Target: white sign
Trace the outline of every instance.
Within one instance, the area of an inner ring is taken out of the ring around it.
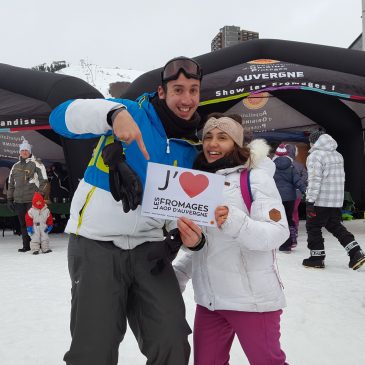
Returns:
[[[190,169],[182,168],[149,162],[147,169],[147,174],[142,205],[142,215],[156,217],[163,219],[175,220],[182,216],[190,219],[200,225],[215,226],[214,213],[216,207],[222,203],[223,190],[224,184],[224,176]]]

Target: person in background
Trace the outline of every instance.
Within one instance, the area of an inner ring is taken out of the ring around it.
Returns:
[[[298,147],[294,144],[288,144],[285,146],[288,152],[288,155],[292,160],[294,168],[296,169],[298,173],[303,185],[307,186],[308,175],[305,166],[300,162],[295,160],[298,153]],[[297,247],[297,242],[299,222],[299,214],[298,210],[300,203],[303,199],[303,195],[298,188],[296,191],[296,199],[294,203],[292,218],[294,224],[295,230],[295,234],[291,235],[292,243],[292,247]]]
[[[31,146],[25,138],[19,147],[19,161],[12,166],[9,176],[9,180],[7,194],[7,204],[10,210],[14,211],[18,217],[21,229],[23,247],[17,250],[20,252],[26,252],[30,250],[30,243],[31,239],[28,234],[25,221],[25,215],[32,205],[32,199],[35,192],[40,192],[43,196],[46,191],[48,181],[45,166],[31,154]]]
[[[48,233],[52,230],[53,226],[53,217],[46,204],[41,193],[35,192],[32,201],[32,207],[26,212],[25,219],[28,233],[31,237],[30,247],[32,255],[36,255],[41,252],[45,253],[49,253],[53,251],[49,247],[49,238]]]
[[[70,195],[69,191],[68,176],[66,172],[63,168],[61,163],[55,162],[50,166],[48,176],[49,181],[50,185],[50,200],[53,202],[58,202],[60,203],[69,199]]]
[[[345,249],[350,258],[349,263],[349,268],[356,270],[360,268],[365,262],[365,254],[356,240],[353,234],[346,229],[341,222],[341,209],[343,205],[345,176],[343,156],[337,151],[337,142],[328,134],[319,130],[312,133],[309,137],[310,146],[309,155],[306,162],[308,174],[308,185],[306,193],[306,228],[308,237],[307,241],[310,252],[310,257],[303,260],[303,266],[315,268],[325,268],[325,256],[324,240],[322,234],[322,228],[326,228],[340,243]]]
[[[297,189],[304,193],[306,188],[306,186],[301,179],[297,171],[293,165],[293,162],[291,158],[288,154],[288,150],[286,149],[285,144],[280,144],[276,150],[273,160],[276,166],[274,177],[275,182],[280,194],[284,207],[285,207],[286,217],[288,221],[290,232],[290,236],[279,248],[279,250],[290,254],[292,247],[292,241],[296,242],[296,233],[295,224],[292,217],[295,201],[297,196],[296,191]]]
[[[230,349],[236,334],[250,364],[261,365],[284,365],[286,357],[280,346],[280,318],[285,302],[282,286],[276,268],[275,250],[289,235],[285,213],[278,190],[273,179],[275,166],[267,156],[270,147],[262,140],[254,140],[248,145],[244,145],[244,132],[240,116],[215,113],[208,118],[203,130],[203,152],[198,155],[193,167],[203,171],[224,175],[225,180],[222,204],[215,209],[216,227],[203,227],[207,243],[201,250],[183,255],[174,265],[181,289],[185,288],[187,281],[192,278],[195,299],[197,303],[194,327],[194,365],[228,364]],[[244,202],[240,174],[243,169],[249,169],[249,186],[245,187],[252,192],[252,202]]]
[[[191,58],[179,57],[167,62],[161,74],[161,83],[155,93],[144,94],[135,101],[124,99],[69,100],[52,111],[49,123],[57,133],[69,138],[89,138],[97,135],[101,136],[84,176],[80,182],[72,200],[69,220],[65,230],[70,236],[68,250],[69,273],[72,281],[71,326],[72,343],[63,360],[69,365],[116,365],[118,361],[118,349],[126,331],[127,321],[137,340],[141,351],[150,365],[188,365],[190,350],[188,338],[191,331],[185,317],[185,307],[170,260],[175,254],[166,253],[166,241],[173,246],[170,241],[180,241],[189,246],[197,246],[205,242],[198,226],[190,224],[196,229],[188,235],[167,235],[165,241],[164,228],[168,231],[175,227],[175,222],[142,216],[140,204],[146,176],[147,161],[190,168],[197,153],[195,145],[200,144],[196,136],[200,118],[196,111],[199,105],[202,71],[198,63]]]

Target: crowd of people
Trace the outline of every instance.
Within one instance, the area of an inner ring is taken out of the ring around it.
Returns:
[[[349,255],[349,267],[355,271],[365,263],[365,255],[356,239],[341,223],[341,211],[344,195],[344,167],[334,139],[323,131],[316,131],[309,136],[310,148],[306,166],[296,161],[297,149],[295,144],[281,143],[270,158],[270,146],[262,139],[253,139],[244,131],[242,118],[237,115],[215,113],[208,115],[203,126],[201,142],[196,134],[201,121],[197,111],[203,74],[201,67],[194,59],[179,56],[167,62],[161,74],[161,81],[155,93],[141,95],[136,101],[124,99],[77,99],[60,104],[51,113],[50,124],[56,132],[69,138],[87,138],[91,135],[101,136],[84,175],[73,196],[70,215],[65,231],[69,234],[68,265],[72,288],[70,329],[72,341],[63,359],[67,365],[117,365],[118,350],[129,325],[149,365],[188,365],[191,351],[188,338],[192,331],[185,317],[185,307],[182,295],[187,283],[191,279],[195,295],[196,307],[193,335],[195,365],[228,364],[233,337],[237,337],[250,363],[254,365],[286,365],[286,355],[280,344],[280,317],[286,304],[282,283],[277,269],[276,250],[290,254],[298,243],[298,205],[305,201],[307,240],[310,257],[303,260],[304,267],[325,268],[325,252],[322,231],[323,226],[338,239]],[[218,174],[224,177],[223,200],[214,213],[216,227],[202,227],[184,216],[175,221],[142,216],[141,205],[148,161]],[[54,221],[45,201],[47,186],[51,186],[50,200],[56,201],[69,196],[60,165],[55,165],[48,171],[31,153],[31,146],[25,140],[20,147],[20,158],[9,173],[8,206],[18,214],[24,244],[19,252],[50,253],[48,233],[52,230]]]
[[[32,154],[32,147],[28,141],[24,139],[19,146],[19,161],[13,165],[6,181],[6,199],[7,207],[16,214],[19,222],[20,232],[22,239],[22,247],[17,250],[22,253],[30,251],[34,254],[38,254],[39,252],[48,253],[53,251],[49,247],[49,240],[48,233],[53,229],[55,222],[61,218],[52,217],[46,203],[62,201],[69,198],[69,192],[67,180],[67,175],[64,171],[60,163],[55,163],[47,169],[41,161]]]

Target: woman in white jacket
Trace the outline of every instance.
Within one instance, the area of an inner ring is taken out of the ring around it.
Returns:
[[[243,128],[236,116],[227,116],[216,113],[207,120],[203,130],[203,151],[196,160],[195,167],[200,170],[225,175],[224,198],[223,203],[215,210],[216,227],[203,228],[208,243],[199,251],[187,253],[178,260],[174,266],[182,291],[188,280],[192,278],[197,306],[194,327],[194,365],[219,365],[228,364],[230,350],[235,333],[251,365],[284,365],[286,356],[280,347],[280,318],[285,302],[282,286],[276,267],[275,251],[289,236],[287,221],[281,199],[273,179],[275,167],[267,155],[270,147],[262,140],[254,140],[248,145],[244,145]],[[245,205],[240,186],[240,172],[246,168],[250,170],[249,180],[252,202],[251,207]],[[179,228],[186,231],[181,234],[187,234],[189,228],[180,221]]]

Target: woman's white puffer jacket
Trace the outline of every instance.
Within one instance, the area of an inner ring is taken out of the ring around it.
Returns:
[[[242,166],[234,168],[221,170],[216,173],[225,175],[224,199],[222,203],[230,209],[227,219],[220,229],[212,227],[204,228],[207,239],[206,245],[199,251],[186,253],[173,265],[181,288],[183,291],[187,282],[192,277],[195,299],[196,303],[212,310],[233,310],[253,312],[265,312],[278,310],[285,306],[285,299],[277,269],[275,251],[289,236],[288,226],[284,208],[273,178],[275,166],[271,160],[266,156],[269,148],[263,140],[255,140],[251,142],[250,177],[250,185],[253,199],[250,215],[243,200],[240,185],[240,173]]]

